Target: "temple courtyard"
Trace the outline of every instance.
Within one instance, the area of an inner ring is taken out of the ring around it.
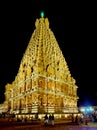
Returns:
[[[44,122],[42,121],[37,121],[27,122],[23,122],[9,121],[5,119],[0,119],[0,130],[97,130],[97,122],[88,122],[88,124],[86,125],[83,123],[79,125],[75,124],[72,124],[72,122],[64,121],[65,120],[61,121],[63,120],[55,121],[55,122],[54,126],[49,125],[45,126],[44,127]]]

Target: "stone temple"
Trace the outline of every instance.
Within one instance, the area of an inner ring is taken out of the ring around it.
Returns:
[[[53,32],[52,31],[49,26],[49,22],[48,18],[44,18],[43,15],[38,19],[36,19],[34,32],[32,34],[27,47],[21,60],[19,68],[14,80],[12,83],[7,83],[5,87],[5,100],[4,104],[6,105],[9,112],[9,113],[13,113],[17,115],[19,114],[22,115],[26,115],[30,114],[30,115],[34,116],[37,114],[40,116],[46,113],[53,113],[57,116],[65,116],[66,114],[77,113],[78,113],[77,100],[78,102],[77,89],[76,80],[71,76],[67,63],[64,57],[56,39]]]

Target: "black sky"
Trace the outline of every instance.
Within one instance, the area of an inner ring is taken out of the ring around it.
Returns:
[[[2,9],[0,7],[0,63],[0,102],[1,104],[4,100],[5,85],[12,82],[17,74],[20,63],[20,62],[30,39],[31,35],[33,32],[35,28],[35,24],[36,18],[40,18],[40,11],[44,9],[45,15],[45,17],[48,17],[50,23],[50,27],[54,34],[62,51],[67,63],[70,70],[72,76],[76,79],[76,83],[78,87],[78,94],[79,98],[78,105],[96,105],[97,103],[97,92],[96,81],[97,69],[96,56],[97,32],[96,7],[96,3],[91,3],[87,2],[85,3],[77,2],[67,3],[62,0],[63,1],[55,1],[54,5],[54,1],[38,0],[34,0],[24,1],[20,3],[20,1],[14,1],[16,0],[12,1],[3,1],[0,5]]]

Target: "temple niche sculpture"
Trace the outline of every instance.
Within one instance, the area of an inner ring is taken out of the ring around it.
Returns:
[[[75,79],[71,76],[69,69],[61,50],[53,33],[49,27],[49,23],[48,18],[40,17],[42,18],[36,19],[35,26],[36,27],[30,39],[20,64],[17,75],[15,77],[14,81],[10,84],[6,84],[5,89],[6,87],[5,94],[5,99],[8,105],[8,109],[10,113],[19,114],[28,114],[28,113],[33,115],[35,114],[39,114],[39,115],[47,113],[53,113],[56,115],[60,114],[60,115],[68,113],[76,113],[78,112],[77,103],[78,99],[77,92],[77,87]]]

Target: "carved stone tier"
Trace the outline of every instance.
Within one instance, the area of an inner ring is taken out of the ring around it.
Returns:
[[[71,113],[79,111],[77,109],[77,102],[78,98],[77,93],[77,88],[75,80],[71,75],[66,61],[59,46],[55,37],[53,33],[49,27],[49,22],[47,18],[41,18],[36,20],[35,25],[35,29],[29,41],[29,43],[21,61],[18,71],[18,72],[14,80],[11,84],[6,85],[5,98],[8,103],[11,112],[18,113],[66,113],[67,111]]]

